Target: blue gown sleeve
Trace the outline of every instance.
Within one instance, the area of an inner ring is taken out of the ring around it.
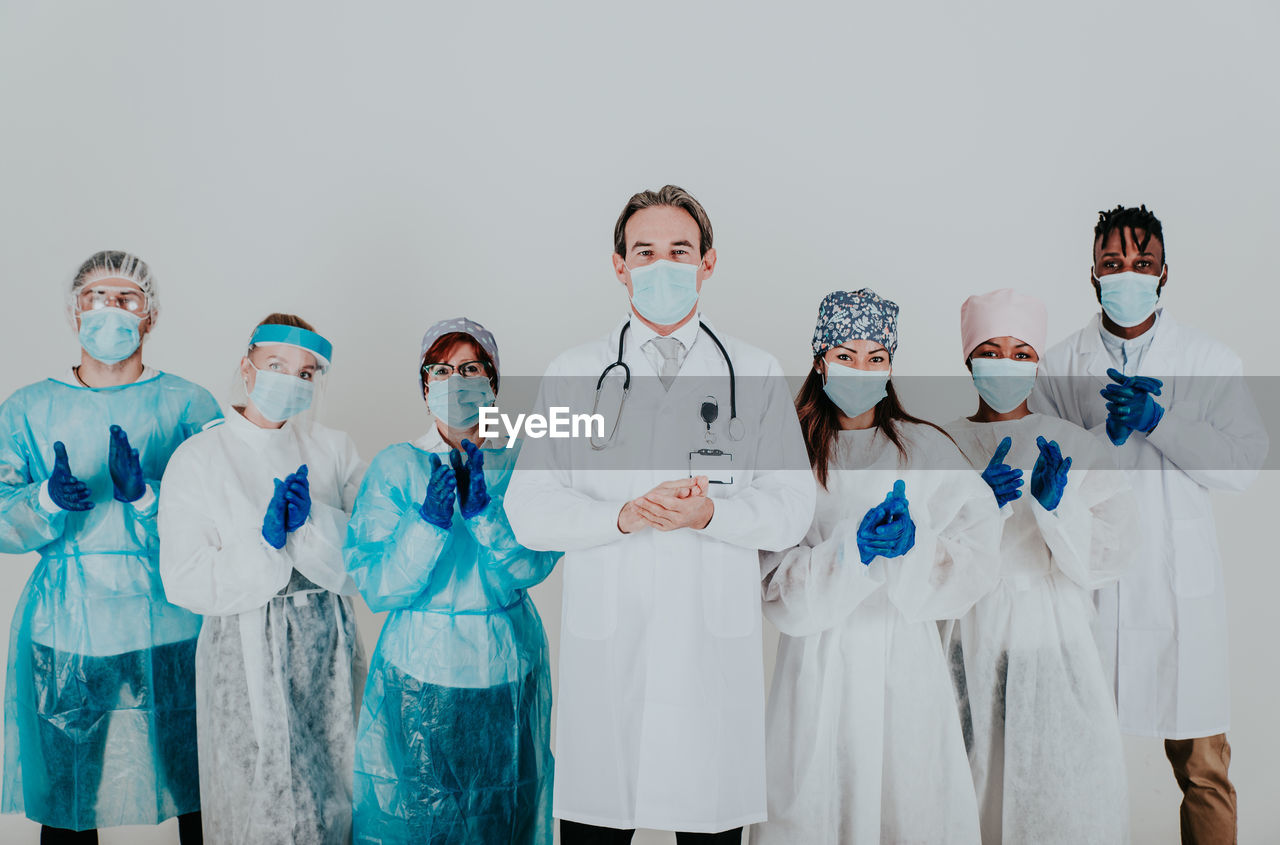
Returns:
[[[37,550],[61,537],[65,528],[66,512],[59,509],[49,511],[40,503],[40,492],[46,478],[33,478],[31,462],[23,433],[26,429],[25,414],[15,396],[0,406],[0,553],[21,554]],[[47,477],[47,472],[36,470],[40,474]]]
[[[449,548],[452,529],[443,530],[423,519],[409,483],[409,473],[414,471],[414,465],[398,447],[391,447],[377,456],[365,476],[348,523],[344,554],[347,570],[371,609],[378,612],[410,607],[427,586],[436,566]]]
[[[517,541],[505,512],[502,495],[494,495],[485,510],[466,522],[472,534],[478,543],[490,552],[481,558],[490,570],[490,578],[496,578],[499,587],[507,590],[526,589],[543,581],[551,573],[562,552],[536,551],[526,548]]]

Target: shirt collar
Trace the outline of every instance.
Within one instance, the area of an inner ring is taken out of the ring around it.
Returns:
[[[1104,345],[1109,351],[1117,352],[1123,349],[1131,353],[1138,350],[1144,349],[1150,345],[1156,334],[1162,320],[1162,308],[1155,312],[1156,318],[1151,327],[1141,335],[1131,339],[1123,338],[1113,334],[1106,329],[1100,317],[1099,322],[1099,332]]]
[[[676,331],[666,336],[675,338],[680,341],[686,352],[691,348],[698,336],[703,315],[699,311]],[[630,320],[630,331],[634,338],[637,348],[643,347],[648,342],[660,336],[651,328],[632,314]]]

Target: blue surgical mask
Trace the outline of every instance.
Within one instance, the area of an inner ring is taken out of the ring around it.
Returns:
[[[480,408],[493,406],[496,399],[487,377],[464,377],[455,373],[445,381],[428,383],[427,405],[432,414],[452,429],[467,429],[477,425],[480,419]]]
[[[889,370],[860,370],[838,364],[827,364],[827,377],[823,389],[826,394],[847,417],[856,417],[876,406],[883,399],[887,396],[887,386],[890,376]]]
[[[305,411],[311,407],[314,398],[315,382],[279,372],[259,370],[254,366],[256,374],[254,387],[249,397],[262,416],[270,421],[279,423]]]
[[[1008,413],[1019,407],[1030,395],[1034,386],[1038,366],[1036,362],[1015,360],[1006,358],[980,358],[971,359],[973,381],[979,394],[989,407],[998,413]]]
[[[1126,271],[1093,278],[1099,283],[1101,305],[1107,316],[1116,324],[1123,327],[1131,327],[1142,323],[1154,312],[1159,299],[1159,286],[1160,274],[1153,275],[1131,271]]]
[[[129,358],[137,349],[141,341],[139,329],[141,317],[118,308],[106,307],[100,309],[85,311],[80,314],[79,340],[82,346],[94,359],[106,364],[114,364]]]
[[[675,324],[689,314],[698,301],[697,276],[699,265],[660,260],[630,270],[632,285],[632,304],[638,314],[657,325],[665,326]]]

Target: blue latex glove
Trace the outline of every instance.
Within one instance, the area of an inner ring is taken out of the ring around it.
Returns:
[[[115,500],[130,503],[140,498],[146,490],[138,450],[132,449],[125,432],[119,425],[111,425],[110,430],[110,439],[108,459],[108,467],[113,483]]]
[[[990,486],[1000,507],[1020,497],[1022,493],[1021,488],[1024,482],[1022,470],[1013,468],[1004,461],[1011,447],[1012,441],[1010,436],[1006,436],[1001,442],[981,475],[982,479]]]
[[[420,510],[420,514],[424,520],[444,530],[448,530],[451,525],[457,488],[457,478],[454,470],[443,463],[438,455],[433,453],[429,457],[431,472],[426,495]]]
[[[279,549],[283,548],[286,542],[288,531],[286,523],[287,517],[287,485],[279,479],[274,479],[274,492],[263,520],[262,535],[265,541],[274,548]]]
[[[1068,474],[1072,460],[1069,456],[1064,458],[1056,441],[1046,441],[1043,436],[1037,436],[1037,443],[1040,453],[1032,472],[1030,487],[1032,494],[1046,510],[1053,511],[1059,504],[1068,481]]]
[[[69,461],[64,443],[59,440],[53,444],[55,459],[53,471],[49,479],[47,488],[49,496],[58,507],[68,511],[88,511],[95,505],[90,500],[91,492],[87,485],[72,474],[69,465]]]
[[[861,522],[856,536],[862,562],[868,565],[876,556],[895,557],[903,555],[914,546],[915,526],[911,518],[905,493],[905,482],[899,479],[883,502],[868,511]]]
[[[450,456],[458,482],[458,494],[461,514],[466,519],[470,519],[482,512],[489,504],[491,500],[487,490],[483,469],[484,456],[480,448],[467,439],[462,439],[461,444],[466,454],[465,463],[458,452],[452,451]]]
[[[311,509],[311,500],[309,489],[308,468],[306,464],[302,464],[296,472],[288,476],[284,481],[286,505],[286,515],[285,524],[287,532],[293,532],[305,524]]]
[[[1108,412],[1106,428],[1109,439],[1118,446],[1126,442],[1130,433],[1135,430],[1150,434],[1163,416],[1164,408],[1152,397],[1161,394],[1162,381],[1156,378],[1137,376],[1126,376],[1111,367],[1106,373],[1115,383],[1105,386],[1099,394],[1104,398]]]

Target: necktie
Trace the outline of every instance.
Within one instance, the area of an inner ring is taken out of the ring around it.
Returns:
[[[679,370],[680,364],[678,356],[683,347],[680,341],[673,337],[658,337],[651,341],[656,347],[662,357],[662,364],[659,374],[660,381],[665,389],[669,389]]]

